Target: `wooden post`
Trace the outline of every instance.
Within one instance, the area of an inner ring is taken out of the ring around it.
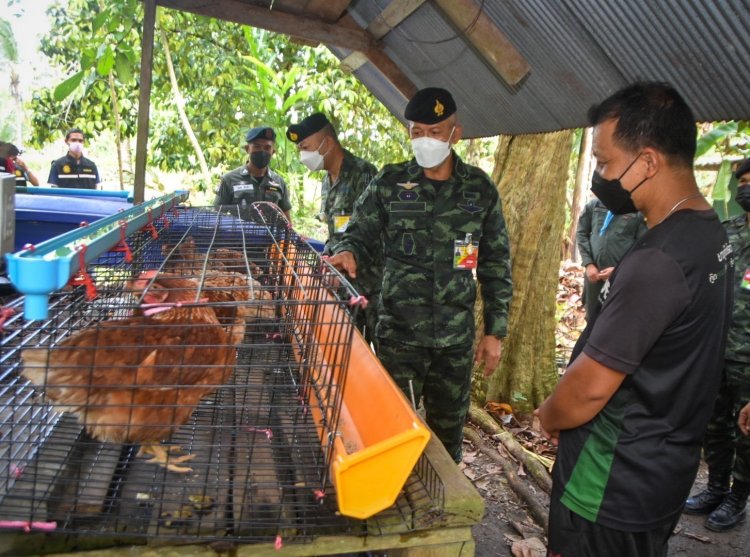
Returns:
[[[156,0],[144,0],[144,21],[142,41],[139,105],[138,109],[136,155],[134,183],[134,203],[140,203],[144,201],[145,187],[145,173],[147,157],[147,149],[149,129],[150,98],[151,94],[153,57],[154,35],[156,16]]]

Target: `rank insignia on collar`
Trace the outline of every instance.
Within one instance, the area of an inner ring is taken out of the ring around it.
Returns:
[[[398,186],[403,188],[408,191],[419,185],[418,183],[408,181],[404,183],[397,183]]]

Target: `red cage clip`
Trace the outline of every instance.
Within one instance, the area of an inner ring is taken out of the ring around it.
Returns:
[[[368,305],[368,301],[365,296],[360,295],[358,296],[352,296],[349,301],[349,306],[358,306],[364,310]]]
[[[0,332],[4,331],[4,325],[6,321],[16,313],[15,309],[8,307],[2,307],[0,310]]]
[[[150,232],[151,236],[154,240],[158,239],[158,233],[153,223],[153,216],[152,211],[149,207],[148,214],[148,223],[141,230]]]
[[[85,285],[85,296],[87,301],[91,301],[97,297],[97,290],[93,280],[86,270],[86,262],[85,260],[86,246],[81,244],[77,249],[79,252],[79,270],[77,274],[70,278],[68,284],[75,287],[81,285]]]
[[[25,521],[2,520],[0,523],[0,529],[21,529],[26,533],[36,530],[44,532],[51,532],[55,530],[57,526],[57,522]]]
[[[132,263],[133,259],[132,253],[126,239],[127,221],[120,221],[120,242],[110,251],[119,252],[124,252],[124,259],[126,263]]]

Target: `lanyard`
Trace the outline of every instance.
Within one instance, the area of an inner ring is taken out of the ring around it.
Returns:
[[[606,216],[605,217],[603,224],[599,232],[599,235],[602,236],[604,235],[606,231],[614,216],[614,214],[610,211],[608,211]]]

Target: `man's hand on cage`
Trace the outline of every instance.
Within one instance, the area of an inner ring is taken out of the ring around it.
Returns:
[[[328,261],[331,265],[337,269],[346,273],[351,279],[356,278],[357,265],[356,260],[352,252],[347,251],[343,251],[329,258]]]

